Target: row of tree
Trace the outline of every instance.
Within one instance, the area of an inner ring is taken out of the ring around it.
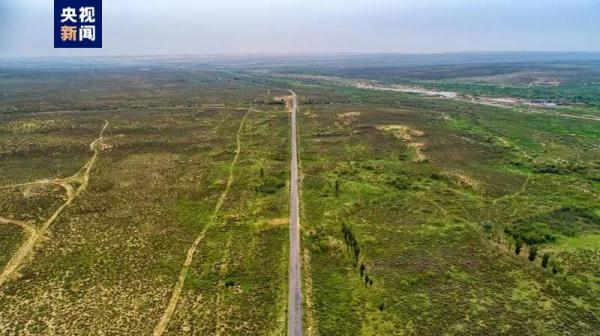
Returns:
[[[342,233],[348,250],[352,252],[354,257],[355,265],[358,265],[361,250],[358,242],[351,228],[345,224],[342,224]],[[373,284],[373,279],[366,274],[366,266],[361,261],[359,268],[360,276],[362,280],[364,276],[365,287],[372,286]]]
[[[556,275],[559,271],[558,263],[554,262],[550,265],[550,254],[545,252],[542,256],[541,266],[546,269],[550,266],[552,271]],[[514,254],[519,256],[525,244],[522,237],[514,237]],[[481,223],[483,230],[486,234],[489,239],[492,239],[493,231],[493,223],[489,221],[485,221]],[[528,259],[531,263],[537,258],[538,254],[538,249],[536,245],[530,244],[528,251]],[[499,245],[502,241],[500,236],[496,234],[497,242]],[[511,245],[511,241],[509,239],[509,250]]]
[[[360,254],[360,248],[357,240],[350,227],[345,224],[342,224],[342,231],[347,248],[353,252],[355,260],[355,265],[356,263],[357,265]]]
[[[531,244],[528,251],[528,259],[531,263],[537,258],[538,252],[537,246]],[[515,255],[520,255],[522,249],[524,244],[521,238],[516,238],[515,241],[515,250],[514,248]],[[550,253],[543,253],[541,265],[544,268],[548,268],[550,259]],[[552,271],[555,275],[559,271],[555,262],[552,266]]]

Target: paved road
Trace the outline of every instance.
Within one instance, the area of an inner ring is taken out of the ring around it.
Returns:
[[[288,336],[300,336],[303,334],[302,321],[302,300],[301,291],[300,260],[299,217],[298,181],[297,158],[297,133],[296,128],[297,96],[293,91],[289,90],[292,95],[292,100],[291,123],[292,128],[291,137],[291,170],[290,193],[290,241],[289,274],[288,320]]]

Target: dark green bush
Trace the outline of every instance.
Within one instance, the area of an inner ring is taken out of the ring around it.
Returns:
[[[518,237],[515,241],[515,254],[518,255],[519,255],[522,247],[522,240],[519,238]]]
[[[534,245],[555,242],[558,233],[567,236],[576,236],[583,233],[594,231],[600,229],[600,217],[589,209],[566,206],[555,210],[551,212],[519,220],[505,229],[505,232],[516,239],[518,238],[530,245]]]
[[[528,257],[529,261],[534,261],[537,255],[537,247],[534,245],[529,248],[529,252]]]
[[[272,176],[268,176],[262,180],[262,183],[257,187],[257,191],[267,194],[272,194],[276,192],[285,186],[285,181],[283,178],[279,177]]]
[[[410,183],[405,178],[401,177],[396,177],[392,179],[390,179],[387,183],[387,184],[396,188],[400,190],[402,190],[406,189],[410,187]]]
[[[542,262],[541,264],[543,268],[547,268],[549,261],[550,255],[548,253],[544,253],[542,258]]]

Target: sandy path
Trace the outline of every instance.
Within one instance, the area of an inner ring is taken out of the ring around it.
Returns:
[[[32,251],[38,241],[45,235],[49,228],[56,220],[65,208],[70,205],[81,192],[87,187],[89,180],[89,175],[92,168],[97,159],[99,151],[96,145],[103,140],[103,134],[108,125],[106,120],[100,132],[99,137],[90,144],[90,150],[93,151],[93,155],[77,173],[70,177],[58,180],[41,180],[36,182],[20,185],[57,183],[65,188],[67,195],[67,200],[44,222],[40,228],[36,230],[30,227],[34,231],[12,256],[5,266],[0,276],[0,287],[4,284],[23,263],[25,259]],[[73,181],[79,183],[79,186],[75,191],[72,186]]]
[[[227,196],[234,179],[234,169],[239,157],[241,150],[241,135],[245,121],[252,109],[250,107],[242,119],[236,135],[236,142],[237,144],[236,153],[229,167],[229,175],[226,186],[215,206],[209,222],[198,235],[188,250],[187,254],[179,275],[178,280],[174,288],[167,307],[158,323],[154,329],[153,335],[157,336],[163,334],[170,321],[178,303],[185,281],[188,272],[195,253],[199,244],[203,239],[207,231],[213,224],[216,216],[220,210]]]
[[[25,230],[31,235],[35,235],[36,231],[33,226],[24,221],[17,220],[3,217],[0,216],[0,223],[5,224],[13,224],[19,226]]]
[[[42,185],[49,184],[58,182],[58,180],[41,179],[36,181],[23,183],[0,186],[0,189],[14,188],[25,187],[23,186]]]
[[[527,188],[528,185],[532,179],[532,175],[528,175],[524,182],[519,190],[512,194],[505,195],[497,198],[492,201],[493,204],[497,204],[499,202],[503,200],[512,198],[517,196],[525,192]]]

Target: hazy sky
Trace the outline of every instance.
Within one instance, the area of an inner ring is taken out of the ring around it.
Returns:
[[[53,50],[53,0],[0,0],[0,56],[119,55],[222,53],[292,53],[315,52],[408,52],[413,53],[479,51],[600,51],[600,0],[217,0],[103,0],[104,31],[103,50]]]

